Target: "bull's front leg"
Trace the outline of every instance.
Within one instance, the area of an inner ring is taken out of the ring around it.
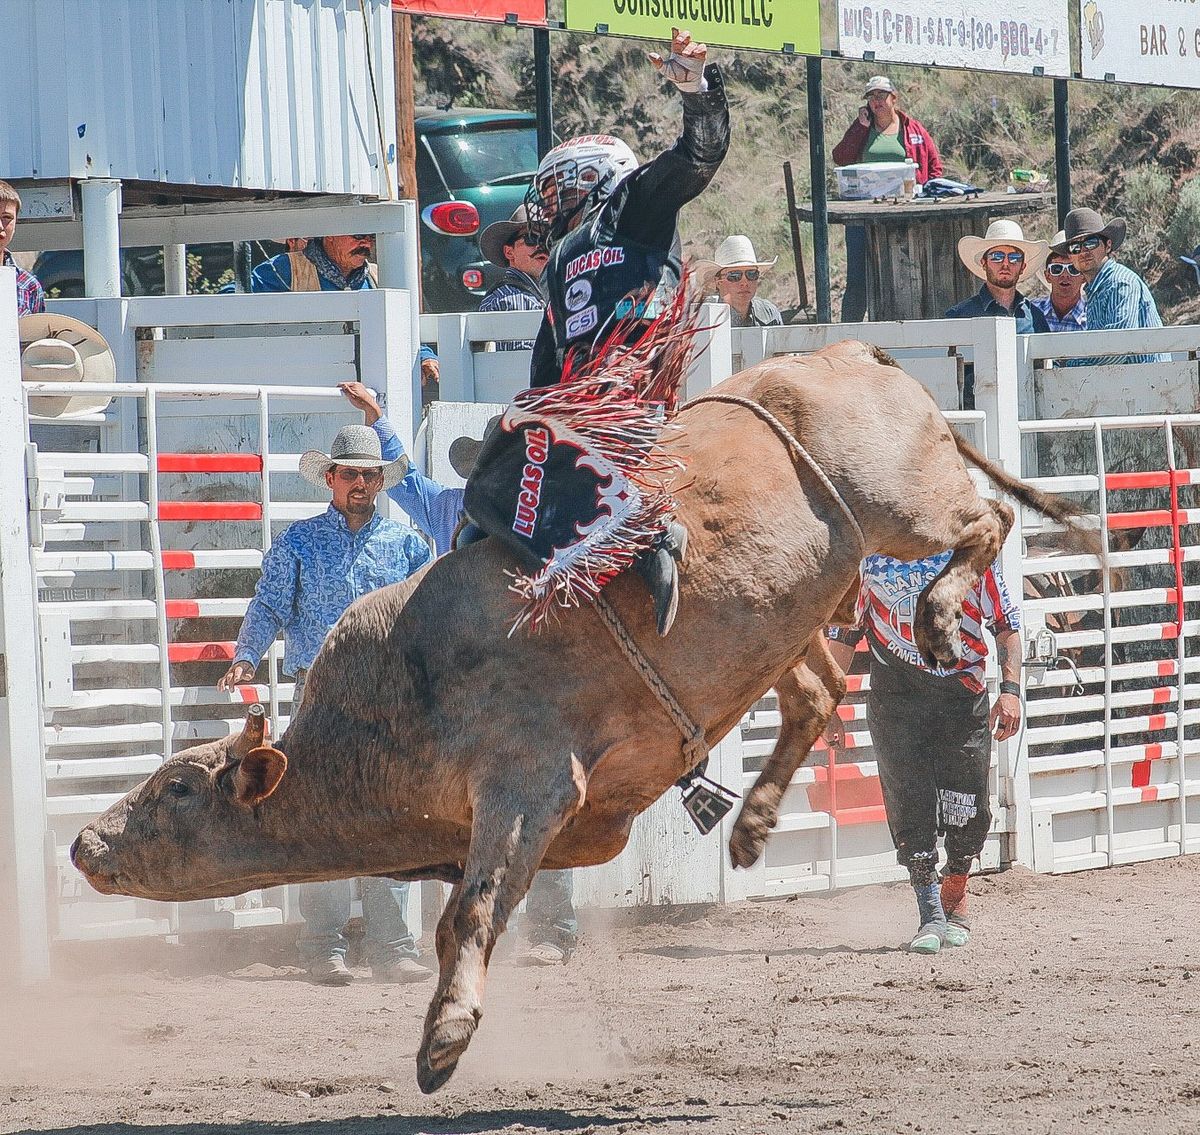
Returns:
[[[1013,522],[1013,512],[1003,501],[987,501],[987,509],[965,527],[948,564],[919,596],[914,621],[915,644],[927,665],[933,668],[954,666],[962,657],[960,631],[963,601],[997,556]]]
[[[438,925],[439,983],[426,1015],[423,1037],[417,1057],[417,1080],[423,1092],[434,1092],[448,1081],[476,1031],[481,1017],[487,968],[495,942],[528,890],[550,843],[583,802],[586,780],[580,762],[572,755],[568,766],[528,768],[528,762],[513,761],[503,784],[491,784],[476,793],[471,841],[462,882],[456,887]],[[537,786],[538,795],[531,799],[525,786]]]
[[[730,857],[734,867],[749,868],[760,858],[767,837],[778,821],[780,801],[797,769],[803,762],[845,693],[845,675],[832,659],[823,630],[815,633],[803,661],[785,673],[775,684],[781,715],[780,734],[772,753],[748,794],[736,821],[730,840]]]

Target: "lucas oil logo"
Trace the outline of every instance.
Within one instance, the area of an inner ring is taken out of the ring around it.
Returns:
[[[567,284],[579,275],[595,272],[599,269],[622,264],[625,259],[624,249],[620,247],[606,247],[591,250],[569,261],[565,269],[564,280]]]
[[[523,469],[514,520],[512,526],[514,532],[532,539],[537,521],[544,474],[544,466],[549,454],[550,439],[546,428],[529,428],[525,433],[526,463]]]

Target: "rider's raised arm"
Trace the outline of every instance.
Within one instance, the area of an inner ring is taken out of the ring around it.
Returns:
[[[618,233],[648,243],[661,236],[665,225],[673,225],[678,210],[704,190],[717,172],[727,152],[730,139],[729,108],[720,68],[709,63],[702,71],[707,89],[699,92],[680,91],[683,104],[683,131],[672,146],[632,174],[619,189],[626,196],[617,224]]]

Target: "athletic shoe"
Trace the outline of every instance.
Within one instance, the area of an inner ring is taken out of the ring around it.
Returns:
[[[921,954],[935,954],[939,952],[946,940],[946,923],[938,922],[931,922],[922,925],[909,944],[909,951]]]

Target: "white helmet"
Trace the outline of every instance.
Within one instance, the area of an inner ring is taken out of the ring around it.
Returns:
[[[599,198],[607,197],[622,179],[637,168],[640,163],[628,144],[604,133],[574,137],[557,145],[547,153],[538,166],[533,188],[546,204],[554,207],[547,199],[549,188],[555,187],[554,199],[581,201],[595,193]]]

